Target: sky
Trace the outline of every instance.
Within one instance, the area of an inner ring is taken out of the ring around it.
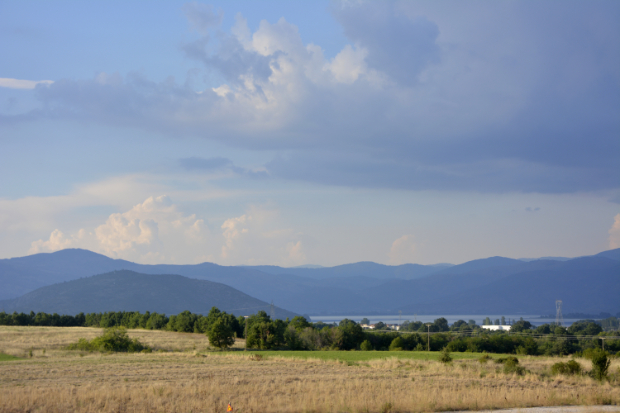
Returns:
[[[196,2],[172,1],[9,1],[0,1],[0,259],[82,247],[112,257],[148,264],[213,262],[223,265],[337,265],[368,260],[389,265],[455,263],[498,255],[515,258],[588,255],[620,247],[620,1],[507,1],[242,1]]]

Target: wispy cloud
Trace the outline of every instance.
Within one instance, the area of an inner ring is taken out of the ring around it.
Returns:
[[[34,89],[38,85],[50,85],[54,83],[54,81],[48,80],[42,80],[38,81],[18,79],[8,78],[0,78],[0,87],[14,89]]]

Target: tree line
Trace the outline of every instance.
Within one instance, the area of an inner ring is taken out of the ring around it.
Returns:
[[[0,325],[31,326],[86,326],[106,328],[119,327],[207,334],[212,345],[224,349],[234,343],[234,338],[245,338],[247,347],[252,349],[331,350],[428,350],[435,351],[480,352],[537,355],[567,355],[601,348],[604,342],[596,337],[605,338],[605,351],[620,352],[620,336],[615,333],[603,333],[600,325],[592,320],[585,320],[575,323],[567,329],[547,324],[534,328],[529,321],[519,320],[512,325],[511,334],[483,330],[472,321],[457,320],[451,327],[445,318],[436,319],[430,326],[417,322],[404,322],[400,330],[412,333],[366,331],[354,320],[344,319],[339,324],[311,323],[301,316],[297,316],[290,320],[271,319],[266,312],[261,311],[248,317],[236,317],[213,307],[207,315],[196,314],[186,311],[169,317],[164,314],[132,312],[81,313],[74,316],[42,313],[0,313]]]

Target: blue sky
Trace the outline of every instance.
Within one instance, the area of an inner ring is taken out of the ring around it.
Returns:
[[[512,257],[581,256],[620,246],[620,4],[614,1],[398,2],[143,2],[7,1],[0,3],[0,258],[77,247],[143,263],[192,263],[209,261],[221,264],[333,265],[366,260],[389,264],[459,262],[496,255]]]

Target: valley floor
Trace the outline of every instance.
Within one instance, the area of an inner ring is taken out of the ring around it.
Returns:
[[[135,354],[104,354],[62,350],[81,337],[90,339],[100,334],[102,330],[90,328],[0,327],[0,352],[20,358],[11,360],[8,356],[0,361],[0,412],[224,412],[229,400],[238,412],[409,412],[475,410],[567,405],[591,406],[584,413],[601,411],[600,405],[620,406],[620,384],[617,379],[601,384],[585,376],[573,377],[549,376],[549,366],[561,359],[542,357],[519,357],[520,364],[529,371],[523,376],[505,375],[500,366],[492,361],[482,364],[475,359],[456,359],[448,365],[421,357],[398,358],[387,352],[372,352],[374,357],[348,352],[342,354],[355,355],[355,359],[341,360],[296,357],[292,352],[230,352],[222,353],[205,351],[208,343],[203,335],[137,330],[131,330],[130,335],[161,351]],[[616,359],[609,370],[620,371],[620,362]],[[589,361],[578,359],[586,369],[590,369]],[[235,345],[241,350],[244,343],[240,342]]]

